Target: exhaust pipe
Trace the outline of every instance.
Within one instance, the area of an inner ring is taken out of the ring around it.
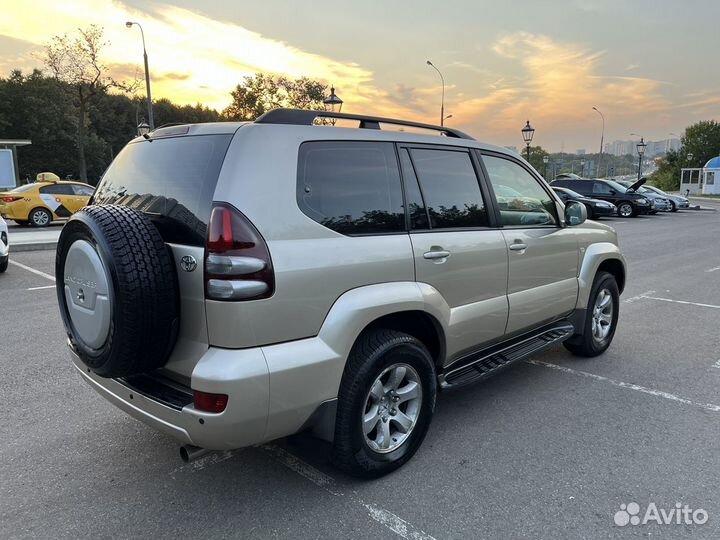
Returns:
[[[188,463],[197,459],[213,451],[208,449],[198,447],[191,445],[182,445],[180,448],[180,456],[183,462]]]

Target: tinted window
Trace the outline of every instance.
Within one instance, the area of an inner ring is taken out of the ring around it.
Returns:
[[[465,152],[427,149],[411,149],[411,156],[430,219],[431,228],[447,228],[488,226],[487,213],[481,193],[478,181],[469,153]]]
[[[407,149],[400,149],[400,156],[401,164],[405,186],[405,197],[410,219],[410,229],[425,229],[429,228],[429,223],[426,209],[410,157],[409,153]]]
[[[489,178],[499,207],[502,225],[510,226],[519,225],[552,225],[557,224],[554,199],[549,195],[534,176],[519,164],[511,160],[490,156],[483,156],[483,161],[488,171]]]
[[[128,206],[149,214],[166,241],[204,246],[212,200],[221,168],[232,134],[189,136],[142,140],[128,144],[118,155],[108,168],[95,193],[94,204],[114,204]]]
[[[602,182],[593,182],[593,194],[602,195],[612,195],[610,186]]]
[[[400,178],[393,143],[386,143],[333,141],[329,142],[309,142],[301,145],[299,155],[297,198],[299,206],[305,214],[322,225],[343,234],[365,234],[403,231],[405,227]]]
[[[74,191],[75,195],[82,196],[90,196],[94,193],[94,189],[89,187],[77,184],[73,184],[72,187]]]
[[[65,184],[52,184],[40,188],[40,193],[44,194],[61,195],[75,195],[71,185]]]

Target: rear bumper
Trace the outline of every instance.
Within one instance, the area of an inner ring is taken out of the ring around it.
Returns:
[[[100,377],[88,369],[71,349],[71,360],[83,377],[100,395],[131,416],[185,444],[218,450],[238,448],[257,444],[295,433],[306,425],[307,421],[323,402],[336,397],[342,366],[341,358],[317,337],[272,346],[238,350],[222,349],[210,347],[194,368],[191,379],[192,389],[215,393],[227,394],[229,398],[226,410],[219,414],[208,413],[196,410],[191,402],[181,408],[170,406],[133,388],[120,380]]]

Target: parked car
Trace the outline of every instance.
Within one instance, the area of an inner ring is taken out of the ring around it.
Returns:
[[[617,207],[612,203],[598,199],[586,197],[570,189],[561,187],[553,186],[553,189],[563,202],[575,201],[584,204],[587,210],[588,219],[598,219],[603,216],[614,216],[617,212]]]
[[[645,177],[641,179],[635,182],[625,181],[619,181],[617,182],[624,186],[629,190],[639,194],[649,199],[654,202],[654,207],[650,214],[655,214],[660,211],[667,212],[673,211],[671,201],[667,198],[658,194],[651,190],[648,190],[644,185],[646,181]]]
[[[643,188],[653,191],[659,195],[664,197],[670,201],[671,207],[671,212],[676,212],[680,209],[686,209],[690,208],[689,201],[686,197],[670,194],[656,187],[645,184]]]
[[[73,181],[44,181],[22,185],[8,191],[0,192],[0,216],[14,221],[20,225],[31,225],[37,227],[45,227],[55,220],[68,218],[87,204],[94,191],[93,187],[87,184]]]
[[[2,217],[0,217],[0,273],[4,273],[7,269],[9,264],[9,243],[8,228],[6,223]]]
[[[624,186],[612,180],[603,179],[559,178],[550,183],[554,187],[561,187],[568,188],[582,195],[610,202],[617,207],[617,214],[621,217],[635,217],[639,215],[648,214],[653,210],[654,203],[646,197],[629,190]]]
[[[105,398],[132,416],[182,441],[181,455],[189,460],[211,449],[228,449],[258,444],[307,429],[332,442],[334,462],[353,475],[374,477],[390,472],[409,460],[420,446],[430,424],[439,390],[475,383],[536,352],[561,342],[577,356],[598,356],[608,348],[616,330],[626,267],[613,228],[586,220],[586,206],[570,200],[565,206],[536,171],[514,152],[481,143],[455,129],[360,115],[277,109],[249,123],[215,123],[164,127],[129,142],[105,172],[91,205],[72,216],[59,235],[56,264],[58,301],[73,364],[84,379]],[[358,128],[317,125],[317,119],[357,121]],[[413,132],[378,129],[389,124],[413,128]],[[499,186],[512,189],[500,207]]]

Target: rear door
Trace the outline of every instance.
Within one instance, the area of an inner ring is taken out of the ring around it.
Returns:
[[[478,162],[471,152],[463,148],[424,146],[400,146],[399,152],[405,186],[406,202],[410,219],[410,233],[415,263],[416,281],[431,285],[441,294],[450,309],[450,326],[448,334],[447,355],[451,362],[455,354],[501,338],[505,332],[508,310],[506,294],[507,278],[507,253],[501,230],[491,227],[490,214],[486,201],[488,194],[481,189],[477,174]]]
[[[53,212],[57,218],[69,218],[73,212],[71,209],[74,205],[74,192],[70,184],[61,184],[57,183],[44,186],[39,189],[41,199],[45,206]]]
[[[574,309],[578,292],[577,270],[578,266],[578,245],[573,229],[561,226],[554,199],[538,177],[518,161],[505,155],[483,154],[482,159],[494,194],[500,191],[504,193],[514,192],[518,195],[511,200],[505,195],[501,198],[496,196],[499,222],[502,228],[509,260],[508,291],[509,313],[507,333],[512,334],[524,331],[561,317]]]
[[[89,201],[94,192],[94,188],[80,184],[72,184],[72,188],[74,192],[73,202],[73,206],[72,213],[76,212],[88,204],[88,200]]]

